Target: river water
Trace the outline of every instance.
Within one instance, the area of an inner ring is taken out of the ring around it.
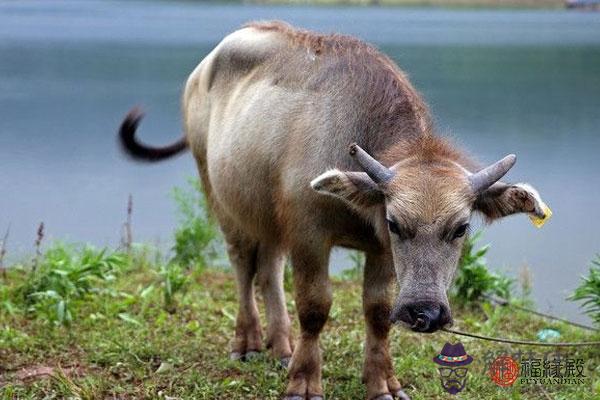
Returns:
[[[541,231],[533,227],[526,216],[514,216],[486,228],[483,243],[493,243],[487,258],[492,266],[516,276],[524,264],[533,272],[534,296],[542,309],[573,317],[578,308],[564,300],[600,247],[600,14],[565,11],[507,11],[373,8],[279,7],[204,4],[200,2],[8,1],[0,4],[0,231],[11,225],[8,250],[13,259],[32,251],[37,224],[45,221],[48,237],[106,245],[118,244],[128,193],[134,196],[134,239],[168,246],[176,220],[170,190],[197,172],[189,154],[170,162],[151,166],[128,163],[116,149],[115,132],[123,115],[132,105],[141,104],[148,113],[141,130],[144,141],[166,144],[180,135],[180,92],[187,75],[223,36],[248,20],[281,19],[318,31],[350,33],[372,42],[398,62],[431,105],[440,132],[449,135],[483,161],[491,162],[512,151],[518,155],[518,162],[507,179],[534,183],[555,214]],[[349,264],[342,253],[336,253],[331,266],[335,272]]]

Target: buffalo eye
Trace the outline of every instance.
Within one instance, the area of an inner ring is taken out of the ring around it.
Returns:
[[[452,239],[456,239],[461,237],[465,235],[468,230],[470,224],[466,223],[461,225],[454,231],[452,238]]]
[[[402,229],[397,222],[388,219],[387,221],[390,232],[391,232],[399,237],[398,238],[402,240],[406,240],[410,238],[410,237],[409,233]]]
[[[395,234],[398,235],[400,235],[401,234],[400,229],[398,225],[395,221],[389,220],[387,220],[388,226],[390,231]]]

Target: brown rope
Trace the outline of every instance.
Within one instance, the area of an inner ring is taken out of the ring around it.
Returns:
[[[491,337],[489,336],[475,334],[447,328],[442,328],[443,331],[450,333],[479,339],[484,340],[510,344],[523,345],[541,346],[550,347],[573,347],[596,346],[600,346],[600,341],[578,342],[570,342],[548,343],[532,341],[518,340]]]

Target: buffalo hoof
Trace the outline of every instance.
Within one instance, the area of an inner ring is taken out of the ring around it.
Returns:
[[[393,398],[391,394],[381,394],[383,395],[379,395],[372,399],[375,400],[393,400]]]
[[[258,358],[260,354],[258,351],[252,351],[252,350],[245,353],[243,361],[250,361],[254,360]]]
[[[291,360],[291,357],[282,357],[280,360],[280,366],[285,369],[287,369]]]
[[[401,400],[411,400],[409,396],[402,390],[398,390],[398,391],[394,393],[394,398]]]
[[[258,357],[260,353],[257,351],[249,351],[245,353],[244,354],[239,352],[231,352],[230,355],[230,360],[235,361],[251,361],[254,359],[258,358]]]
[[[285,400],[324,400],[324,397],[320,395],[309,395],[309,396],[305,398],[304,396],[296,395],[287,395],[282,399]]]

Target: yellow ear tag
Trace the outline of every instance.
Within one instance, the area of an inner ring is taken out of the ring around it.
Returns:
[[[540,228],[550,219],[552,215],[552,211],[551,210],[545,203],[541,202],[541,208],[544,213],[544,217],[541,218],[533,214],[530,214],[529,217],[531,221],[535,227]]]

